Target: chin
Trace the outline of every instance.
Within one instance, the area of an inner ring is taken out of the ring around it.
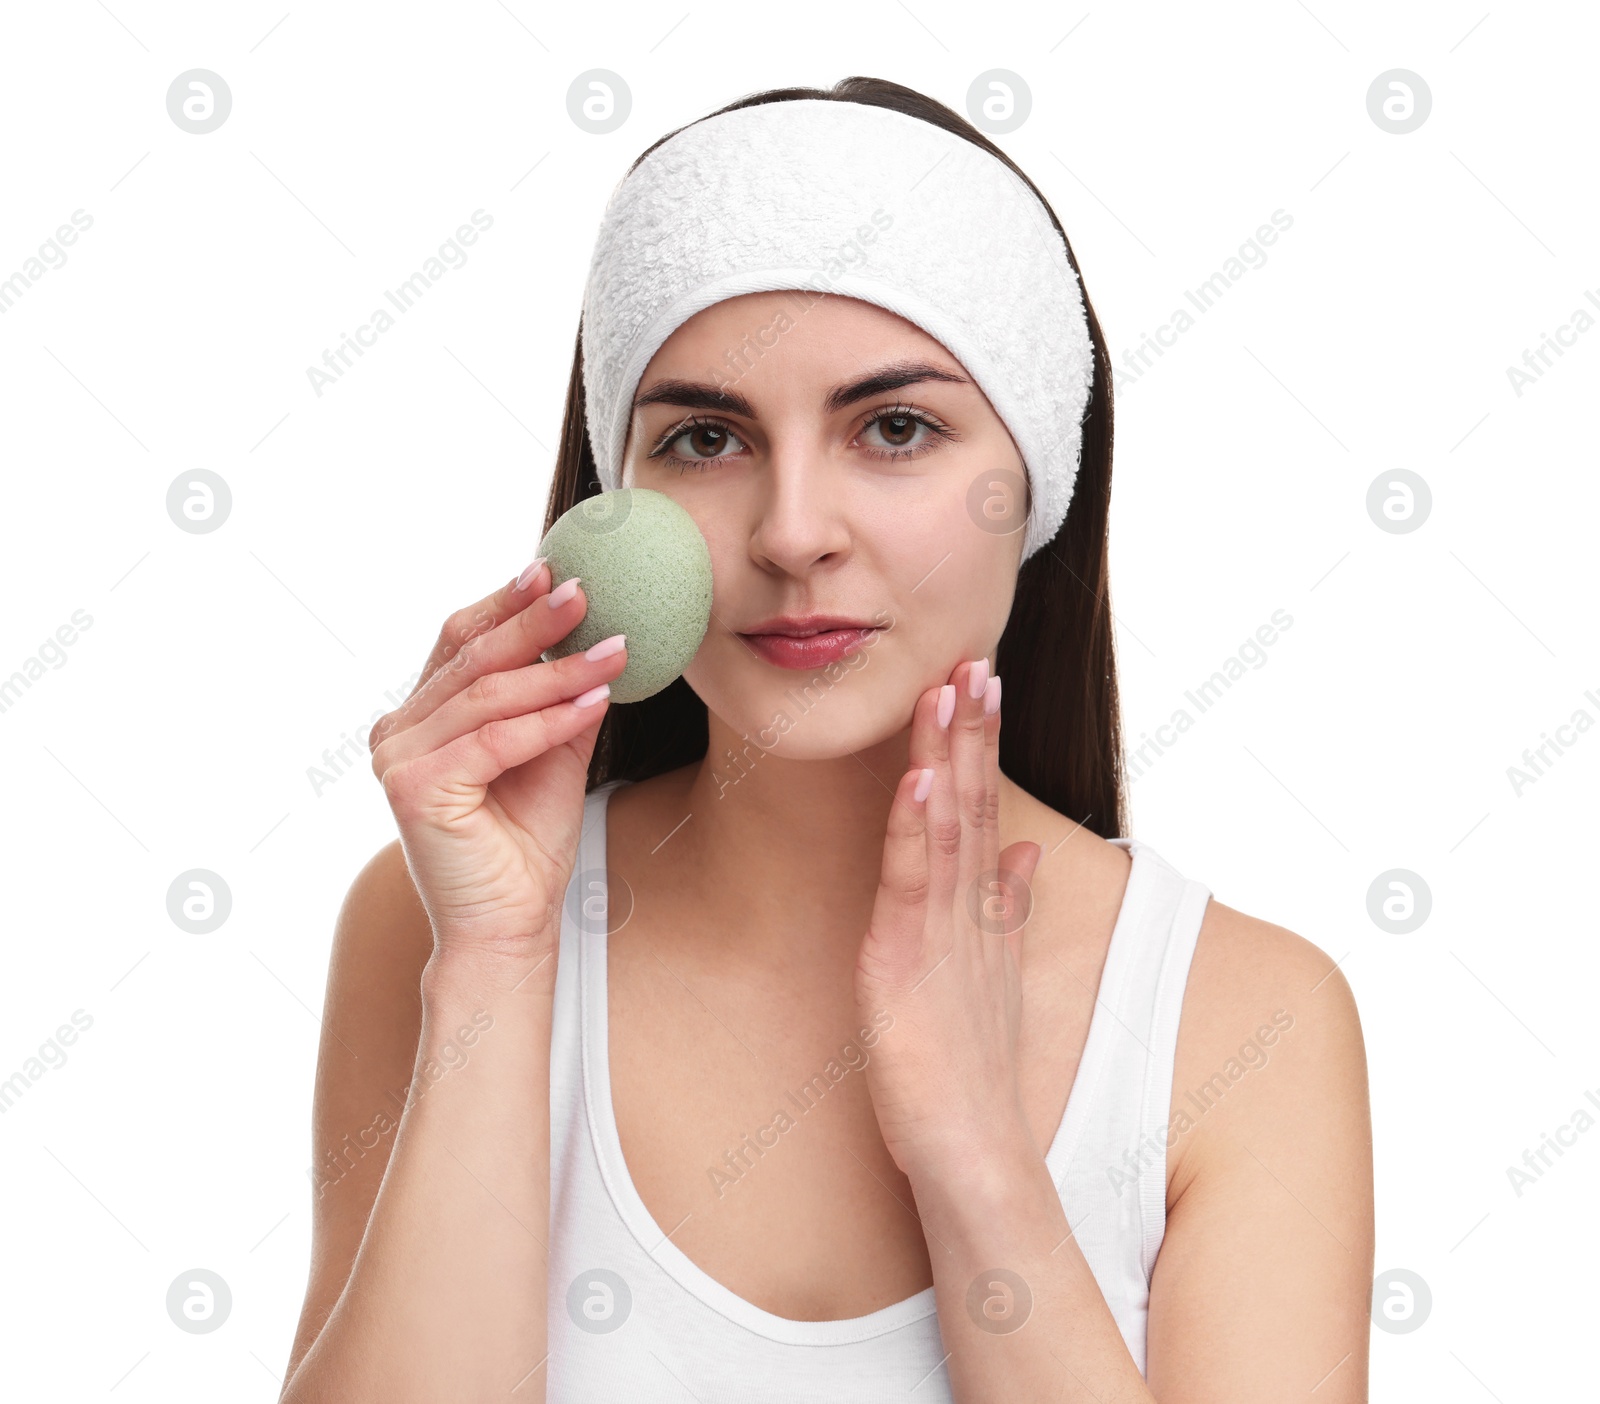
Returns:
[[[753,762],[763,755],[795,761],[822,761],[858,754],[885,741],[908,728],[919,692],[890,684],[886,671],[851,665],[847,662],[810,672],[791,672],[757,664],[741,666],[738,681],[723,677],[719,686],[695,689],[726,728],[742,739],[741,747]],[[753,686],[751,672],[760,672]]]

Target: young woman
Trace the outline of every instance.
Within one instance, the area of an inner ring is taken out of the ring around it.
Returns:
[[[1223,1401],[1364,1401],[1373,1240],[1370,1136],[1362,1033],[1344,976],[1314,944],[1218,903],[1125,828],[1106,553],[1112,435],[1109,358],[1059,223],[1022,172],[954,112],[900,85],[862,78],[748,97],[652,146],[617,189],[591,279],[547,520],[621,485],[670,494],[700,526],[714,560],[713,618],[685,676],[643,703],[609,704],[631,640],[541,662],[586,615],[582,581],[553,582],[543,562],[447,620],[414,695],[372,729],[372,756],[401,834],[357,876],[337,922],[315,1099],[314,1257],[284,1401],[696,1400]],[[799,277],[798,250],[827,246],[824,294]]]

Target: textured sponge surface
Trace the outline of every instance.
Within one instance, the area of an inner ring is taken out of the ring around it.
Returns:
[[[712,599],[712,573],[709,549],[693,518],[672,498],[655,490],[634,488],[610,491],[585,499],[560,517],[545,535],[537,553],[548,558],[553,587],[578,576],[589,605],[585,617],[569,635],[542,655],[544,662],[581,652],[617,632],[627,634],[628,661],[624,671],[611,685],[612,702],[635,702],[656,694],[680,676],[695,656],[709,624]]]

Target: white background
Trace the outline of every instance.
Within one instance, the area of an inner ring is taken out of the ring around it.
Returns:
[[[93,1026],[1,1115],[8,1395],[73,1400],[274,1400],[304,1287],[309,1241],[310,1096],[332,920],[352,876],[394,829],[364,763],[316,795],[306,772],[405,691],[445,615],[518,572],[538,542],[590,247],[605,200],[634,157],[665,132],[750,90],[866,73],[908,83],[962,111],[974,76],[1003,67],[1030,85],[1032,115],[1001,142],[1054,203],[1118,361],[1280,208],[1294,225],[1145,376],[1118,380],[1113,595],[1129,738],[1155,727],[1279,608],[1293,626],[1133,787],[1135,833],[1230,905],[1298,931],[1341,963],[1359,998],[1373,1083],[1379,1267],[1422,1274],[1433,1314],[1410,1334],[1373,1333],[1373,1398],[1548,1399],[1587,1383],[1600,1126],[1517,1195],[1506,1172],[1600,1088],[1593,809],[1600,729],[1589,731],[1518,796],[1506,770],[1579,708],[1600,719],[1593,607],[1598,327],[1518,396],[1506,370],[1600,289],[1594,144],[1600,27],[1590,6],[1300,3],[1040,9],[933,1],[765,6],[537,8],[521,0],[444,7],[160,5],[115,1],[8,8],[1,280],[82,209],[94,225],[0,317],[6,475],[0,679],[23,667],[80,608],[93,623],[1,717],[9,958],[0,991],[0,1080],[15,1074],[77,1009]],[[494,220],[469,255],[320,398],[305,372],[480,207]],[[232,1317],[212,1335],[180,1333],[165,1312],[168,1284],[199,1266],[231,1285]],[[233,913],[212,935],[186,934],[166,914],[168,885],[191,867],[225,877]],[[567,87],[591,67],[622,75],[634,104],[620,131],[592,136],[567,117]],[[196,66],[225,78],[234,108],[217,131],[194,136],[167,116],[168,85]],[[233,511],[220,531],[193,536],[166,515],[168,485],[199,468],[227,481]],[[1368,117],[1367,88],[1393,67],[1421,75],[1434,104],[1420,129],[1394,136]],[[1433,896],[1428,921],[1398,936],[1368,918],[1368,886],[1393,867],[1420,874]],[[1414,533],[1380,531],[1365,509],[1369,484],[1400,468],[1427,481],[1433,512]]]

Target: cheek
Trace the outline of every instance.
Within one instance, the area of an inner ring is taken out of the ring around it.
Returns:
[[[696,522],[706,543],[712,566],[712,631],[720,626],[731,628],[750,617],[754,571],[749,552],[749,543],[720,518],[722,514],[700,503],[682,503]]]
[[[697,670],[723,667],[729,655],[723,649],[738,649],[743,656],[749,651],[731,632],[750,619],[756,582],[747,541],[734,526],[727,513],[707,496],[697,498],[694,494],[670,494],[690,514],[705,541],[712,567],[711,617],[702,643],[685,675],[692,687],[701,675]]]
[[[884,566],[885,575],[893,580],[897,602],[916,631],[935,644],[945,643],[958,660],[972,657],[996,643],[1009,615],[1021,552],[1022,532],[1004,534],[977,526],[959,499],[936,527],[923,532],[905,530],[897,533]]]
[[[911,574],[914,583],[934,573],[948,577],[940,588],[957,594],[970,590],[991,593],[997,581],[1016,574],[1025,537],[1027,486],[1022,473],[972,465],[989,455],[970,454],[923,478],[909,479],[898,486],[904,489],[878,504],[872,550],[895,560],[897,577]]]

